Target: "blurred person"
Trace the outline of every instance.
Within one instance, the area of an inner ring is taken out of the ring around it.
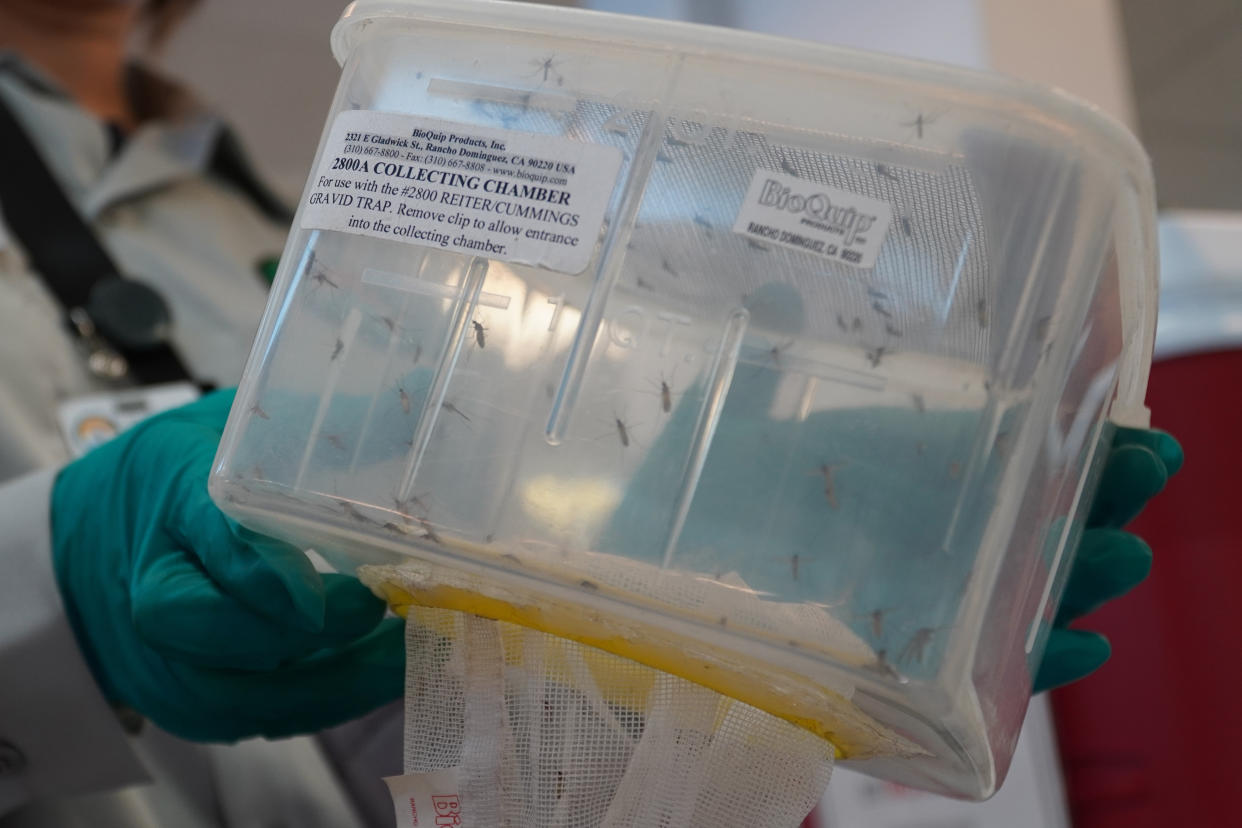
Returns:
[[[212,506],[204,485],[232,395],[220,391],[183,410],[152,418],[109,445],[72,462],[57,414],[92,393],[120,395],[130,404],[158,406],[139,386],[178,379],[222,387],[236,384],[264,305],[271,262],[280,251],[291,215],[256,178],[229,129],[180,87],[130,59],[132,43],[159,44],[195,4],[190,0],[0,0],[0,229],[0,481],[0,622],[0,825],[227,825],[262,816],[264,808],[302,825],[348,825],[359,818],[319,744],[249,742],[238,748],[191,744],[316,732],[398,698],[402,688],[404,648],[399,620],[381,620],[385,607],[352,577],[316,574],[301,552],[243,531]],[[31,178],[30,146],[53,182]],[[114,349],[81,323],[106,329],[111,318]],[[399,729],[391,739],[390,772],[399,771]],[[149,779],[158,784],[121,790]]]
[[[399,696],[403,678],[401,627],[365,589],[348,577],[316,574],[300,551],[246,531],[224,517],[207,498],[206,479],[232,398],[224,391],[155,416],[75,461],[67,447],[92,437],[60,432],[57,414],[84,396],[178,380],[225,387],[236,384],[263,307],[269,274],[291,216],[255,176],[229,130],[181,88],[131,60],[129,48],[140,36],[157,45],[191,9],[194,0],[0,0],[0,173],[11,180],[0,188],[0,481],[0,590],[0,827],[85,825],[388,824],[387,802],[375,768],[399,759],[397,710],[387,707],[349,731],[282,743],[239,739],[310,734],[365,713]],[[1175,441],[1155,432],[1131,432],[1119,444],[1099,502],[1115,503],[1109,525],[1125,521],[1181,463]],[[1146,572],[1151,553],[1133,536],[1120,533],[1085,543],[1071,616],[1134,585]],[[1106,641],[1065,629],[1053,642],[1037,684],[1047,686],[1083,676],[1107,657]],[[24,141],[34,148],[56,185],[38,190],[37,164],[20,161]],[[156,409],[154,396],[134,397]]]

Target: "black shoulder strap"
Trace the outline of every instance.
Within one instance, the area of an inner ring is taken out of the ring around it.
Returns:
[[[123,276],[56,181],[32,141],[0,96],[0,159],[4,160],[0,179],[0,201],[6,225],[23,246],[35,271],[40,275],[69,316],[99,316],[92,309],[92,293],[101,283],[115,284]],[[161,341],[139,347],[108,335],[108,321],[94,318],[94,328],[127,361],[130,375],[145,384],[183,380],[191,377],[165,337]],[[113,309],[113,316],[126,310],[122,307]]]
[[[271,221],[286,226],[292,223],[294,216],[293,210],[271,191],[255,172],[239,140],[226,124],[221,129],[208,168],[213,174],[234,186],[244,195]]]

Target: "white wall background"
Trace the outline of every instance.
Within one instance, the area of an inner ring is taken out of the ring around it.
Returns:
[[[328,44],[329,31],[346,5],[345,0],[202,0],[201,8],[170,43],[161,62],[166,71],[183,79],[215,108],[227,116],[258,163],[267,182],[291,201],[302,189],[339,73]]]

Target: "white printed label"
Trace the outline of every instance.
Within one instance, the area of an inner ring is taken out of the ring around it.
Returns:
[[[392,797],[398,828],[466,828],[467,823],[463,823],[458,776],[458,770],[454,768],[427,773],[418,773],[384,778]]]
[[[141,421],[164,411],[193,402],[201,396],[201,391],[192,382],[180,382],[126,389],[114,392],[104,392],[66,399],[58,405],[58,420],[72,457],[79,457]]]
[[[759,240],[814,254],[860,268],[871,268],[891,224],[892,210],[887,202],[828,187],[780,172],[760,169],[755,173],[733,227],[734,232]]]
[[[573,273],[583,271],[592,256],[622,158],[617,148],[542,135],[487,128],[416,116],[361,110],[341,112],[333,123],[302,214],[301,226],[367,235]]]

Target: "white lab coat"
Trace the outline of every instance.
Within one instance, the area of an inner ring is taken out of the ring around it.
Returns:
[[[237,746],[193,746],[147,724],[139,737],[129,736],[99,692],[66,620],[50,562],[49,496],[56,468],[68,458],[53,415],[60,399],[99,389],[65,329],[62,309],[32,272],[0,216],[0,482],[0,620],[0,828],[150,826],[336,826],[362,824],[360,812],[340,781],[341,757],[330,763],[320,740],[250,741]],[[237,382],[265,301],[266,288],[257,263],[280,252],[287,227],[260,209],[249,177],[225,179],[211,171],[222,126],[206,114],[140,128],[113,157],[108,129],[14,57],[0,54],[0,94],[40,147],[54,175],[126,273],[154,285],[170,304],[176,349],[197,379],[227,385]],[[376,739],[343,735],[334,742],[343,752],[376,753]],[[400,736],[387,736],[378,743],[397,745]],[[385,724],[377,719],[369,725],[373,734]]]

